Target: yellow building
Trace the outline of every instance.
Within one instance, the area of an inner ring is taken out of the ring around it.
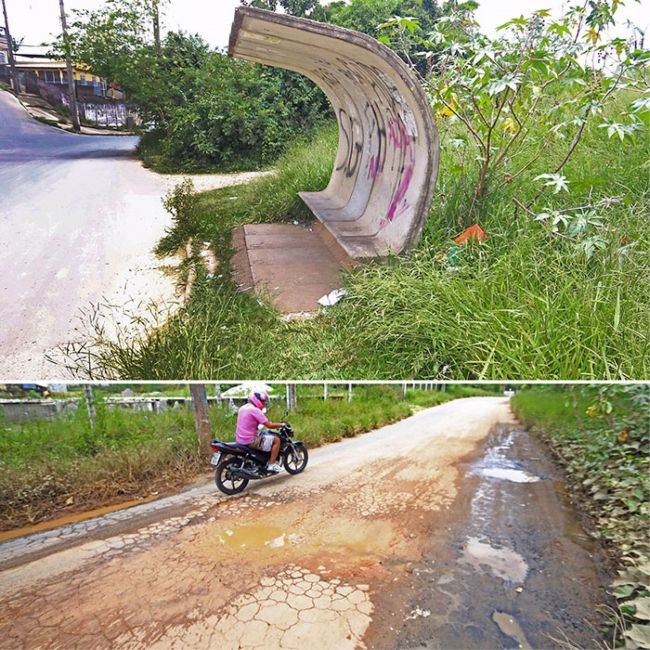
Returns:
[[[65,61],[40,58],[17,57],[16,64],[17,73],[33,73],[40,81],[67,89],[67,69]],[[113,99],[123,99],[123,93],[115,88],[113,84],[107,83],[105,79],[94,74],[89,67],[83,64],[76,64],[72,67],[77,96],[81,98],[89,96],[106,97]]]

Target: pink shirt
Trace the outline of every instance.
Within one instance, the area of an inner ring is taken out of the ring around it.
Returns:
[[[252,404],[248,403],[239,408],[236,429],[236,442],[240,444],[250,444],[256,437],[258,430],[258,425],[267,422],[267,417],[263,412]]]

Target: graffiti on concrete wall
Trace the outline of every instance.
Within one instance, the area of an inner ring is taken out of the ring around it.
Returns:
[[[401,99],[399,91],[388,77],[375,65],[338,58],[333,62],[319,61],[318,73],[336,94],[346,108],[339,108],[338,119],[343,148],[336,170],[349,178],[358,175],[363,164],[367,178],[371,183],[369,194],[371,197],[376,179],[390,169],[392,182],[391,198],[383,225],[387,225],[409,207],[407,196],[415,168],[415,149],[417,138],[417,128],[411,112]],[[361,115],[353,113],[355,105],[348,89],[363,85],[368,99]],[[332,68],[339,74],[342,69],[348,84],[343,83]]]
[[[348,114],[345,109],[340,108],[338,114],[339,127],[342,135],[345,139],[346,143],[346,154],[342,163],[336,167],[336,171],[343,171],[347,177],[351,177],[355,175],[360,162],[363,150],[363,130],[358,128],[358,122],[355,118]]]

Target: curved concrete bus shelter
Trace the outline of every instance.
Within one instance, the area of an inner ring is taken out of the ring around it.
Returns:
[[[320,192],[303,192],[299,195],[351,258],[362,259],[402,253],[415,244],[419,238],[432,200],[439,159],[439,140],[427,97],[408,66],[390,49],[369,36],[342,28],[309,20],[241,6],[236,12],[230,39],[229,55],[298,72],[309,78],[325,92],[333,106],[339,124],[339,145],[333,171],[327,188]]]

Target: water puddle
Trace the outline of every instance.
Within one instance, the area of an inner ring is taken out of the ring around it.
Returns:
[[[248,549],[261,549],[265,547],[277,549],[289,545],[295,545],[302,544],[305,540],[304,536],[293,533],[286,533],[279,527],[274,526],[253,525],[249,526],[240,526],[231,528],[227,528],[218,532],[212,536],[212,540],[221,545],[233,550]]]
[[[517,463],[512,460],[508,457],[508,453],[513,445],[518,432],[513,430],[508,432],[500,442],[487,449],[483,457],[478,462],[473,465],[471,472],[472,474],[484,477],[505,480],[517,483],[531,483],[541,481],[540,477],[519,468]]]
[[[475,570],[480,570],[484,567],[488,567],[491,573],[501,579],[517,583],[524,583],[528,572],[528,566],[523,557],[508,547],[497,548],[480,541],[475,537],[469,537],[463,549],[462,562],[471,565]]]
[[[216,536],[216,541],[220,544],[231,549],[259,549],[267,546],[271,548],[278,548],[285,545],[287,541],[287,537],[281,528],[272,526],[244,526],[230,529],[219,532]]]
[[[529,643],[519,623],[510,615],[506,613],[495,611],[492,615],[492,619],[504,634],[512,638],[518,643],[518,647],[524,650],[532,650],[532,647]]]
[[[493,467],[479,469],[479,474],[486,477],[506,480],[518,483],[531,483],[541,481],[540,477],[531,474],[522,470],[509,468]]]

